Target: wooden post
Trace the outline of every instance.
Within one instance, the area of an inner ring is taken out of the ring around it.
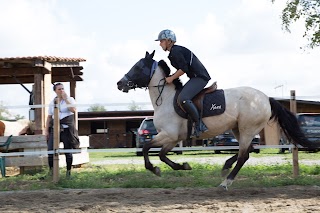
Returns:
[[[76,81],[72,80],[70,82],[70,96],[74,98],[76,101]],[[77,109],[75,113],[74,112],[75,124],[75,128],[78,129],[78,114]]]
[[[55,152],[59,149],[60,137],[60,125],[59,112],[58,99],[56,98],[54,102],[54,138],[53,149]],[[59,153],[54,153],[53,158],[53,182],[56,183],[59,181]]]
[[[33,104],[39,105],[43,104],[43,82],[44,84],[43,74],[40,73],[41,69],[42,68],[37,68],[40,74],[34,74],[34,101],[35,103]],[[36,108],[35,111],[35,134],[43,134],[44,132],[44,121],[43,108]]]
[[[299,169],[298,154],[298,150],[297,146],[295,146],[292,151],[293,159],[293,175],[295,178],[299,176]],[[297,112],[296,100],[296,97],[295,90],[291,90],[290,93],[290,110],[295,116]]]

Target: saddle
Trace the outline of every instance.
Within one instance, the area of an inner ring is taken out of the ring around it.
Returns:
[[[200,113],[201,118],[202,117],[208,117],[210,116],[222,114],[225,110],[225,102],[224,91],[220,89],[219,91],[217,88],[217,82],[215,82],[210,86],[205,88],[192,99],[193,102],[197,108]],[[174,107],[177,114],[182,117],[187,119],[189,117],[188,116],[186,112],[183,108],[178,102],[177,100],[181,90],[180,90],[176,92],[174,100]]]

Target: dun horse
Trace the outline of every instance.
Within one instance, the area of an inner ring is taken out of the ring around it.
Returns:
[[[280,126],[289,140],[296,144],[311,148],[318,147],[318,144],[309,142],[305,137],[299,126],[295,116],[278,102],[272,98],[270,98],[260,91],[249,87],[239,87],[229,89],[221,90],[208,94],[203,99],[203,121],[210,131],[202,134],[200,139],[205,138],[213,137],[231,129],[239,144],[239,152],[226,161],[222,169],[222,174],[228,174],[220,186],[227,190],[234,180],[237,174],[249,157],[249,152],[252,147],[251,142],[255,135],[259,133],[267,124],[272,119],[278,122]],[[170,160],[166,155],[170,150],[174,148],[179,141],[187,139],[189,134],[187,120],[180,111],[182,111],[175,105],[176,93],[182,86],[181,82],[177,79],[171,84],[165,84],[165,77],[170,74],[170,70],[164,61],[158,61],[153,60],[154,52],[150,54],[146,52],[145,58],[140,59],[121,80],[117,84],[119,91],[127,92],[131,89],[140,88],[148,88],[150,96],[154,109],[154,123],[158,133],[150,143],[146,143],[143,148],[143,152],[146,168],[159,176],[161,175],[160,169],[156,167],[150,162],[148,153],[151,147],[162,147],[159,155],[160,159],[167,164],[174,170],[190,170],[191,168],[188,163],[178,164]],[[217,109],[221,111],[215,115],[209,114]],[[215,99],[220,99],[219,103],[215,102]],[[235,167],[229,172],[235,162]],[[214,95],[215,98],[206,98]]]

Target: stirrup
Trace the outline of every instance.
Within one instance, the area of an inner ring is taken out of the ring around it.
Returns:
[[[199,125],[199,128],[200,132],[204,133],[202,132],[208,132],[209,131],[206,125],[201,121]]]
[[[193,134],[190,135],[191,138],[195,138],[193,137],[199,138],[201,133],[207,132],[209,131],[205,124],[201,121],[200,120],[199,126],[195,125]]]

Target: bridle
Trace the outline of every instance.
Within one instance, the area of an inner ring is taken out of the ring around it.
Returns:
[[[158,83],[158,85],[154,86],[143,85],[139,85],[133,82],[128,74],[125,74],[123,79],[127,81],[126,86],[130,88],[130,89],[141,88],[145,88],[146,90],[150,87],[157,87],[159,92],[159,95],[156,100],[156,105],[159,106],[162,104],[162,98],[161,96],[163,92],[166,82],[165,78],[160,79]],[[149,83],[154,74],[156,69],[158,66],[158,62],[154,60],[151,67],[147,67],[147,66],[142,69],[145,69],[141,72],[145,73],[146,67],[148,70],[149,73],[150,71],[149,77],[149,81],[148,81]],[[160,103],[157,102],[161,101],[160,102]]]

